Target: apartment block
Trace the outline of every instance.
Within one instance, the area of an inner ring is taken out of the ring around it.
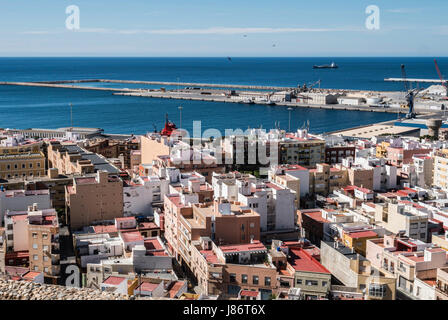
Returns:
[[[7,210],[12,211],[22,211],[27,210],[28,207],[36,203],[40,209],[51,209],[50,190],[36,190],[32,191],[24,190],[6,190],[2,189],[4,190],[0,190],[0,225],[3,225],[4,219],[4,215]]]
[[[56,211],[53,209],[39,209],[37,203],[22,211],[7,211],[5,218],[5,226],[7,242],[7,251],[13,253],[17,254],[26,252],[29,257],[29,267],[31,271],[42,272],[49,278],[56,282],[60,271],[59,261],[60,257],[59,238],[59,225]]]
[[[424,241],[427,241],[428,233],[428,214],[421,210],[413,206],[402,203],[389,203],[387,204],[376,204],[376,208],[375,217],[376,223],[381,225],[389,231],[395,234],[403,234],[408,237]]]
[[[309,179],[310,183],[310,194],[316,194],[327,195],[335,190],[339,189],[346,186],[348,182],[347,170],[330,166],[330,165],[322,163],[316,165],[316,169],[309,169],[310,177]]]
[[[371,262],[359,254],[354,252],[354,250],[347,247],[337,241],[326,242],[321,241],[321,264],[330,271],[333,276],[343,283],[346,287],[356,288],[357,292],[365,293],[365,298],[369,300],[394,300],[396,295],[396,288],[395,277],[382,276],[372,271]]]
[[[95,176],[73,178],[73,186],[66,186],[66,199],[68,224],[75,230],[92,224],[96,222],[108,220],[123,216],[123,182],[118,176],[109,176],[108,172],[104,171],[98,171]]]
[[[218,294],[225,298],[234,298],[240,296],[242,291],[250,291],[260,295],[260,299],[268,299],[277,290],[277,272],[276,268],[269,259],[267,248],[261,243],[255,240],[250,243],[242,244],[224,245],[218,246],[209,237],[202,237],[192,248],[192,264],[191,269],[198,281],[198,285],[204,294]]]
[[[160,205],[163,203],[164,195],[168,193],[168,182],[166,179],[155,176],[151,176],[147,177],[137,177],[131,180],[123,180],[123,194],[124,216],[153,216],[153,205],[159,204]]]
[[[250,243],[251,240],[260,240],[260,218],[259,214],[237,202],[222,200],[201,204],[197,203],[197,198],[190,198],[184,194],[165,195],[165,237],[168,243],[168,247],[179,262],[184,263],[189,267],[191,264],[191,243],[201,237],[209,237],[219,245],[229,244]]]
[[[41,151],[33,153],[8,153],[0,155],[0,179],[5,179],[18,178],[27,179],[41,176],[45,175],[45,155]]]
[[[422,279],[435,278],[437,272],[437,268],[445,267],[447,262],[446,251],[438,247],[422,242],[422,241],[396,235],[393,235],[378,239],[372,239],[367,241],[367,252],[366,256],[374,267],[387,276],[396,278],[397,288],[405,295],[418,295],[414,290],[414,280],[419,277]]]
[[[47,150],[48,162],[48,168],[56,168],[59,174],[78,174],[83,175],[100,171],[106,171],[110,174],[118,174],[121,172],[119,168],[110,163],[106,158],[95,153],[88,151],[74,143],[62,143],[58,141],[51,141],[48,146]]]
[[[445,149],[440,152],[436,153],[434,156],[434,179],[433,181],[434,185],[439,186],[445,190],[448,190],[448,149]]]

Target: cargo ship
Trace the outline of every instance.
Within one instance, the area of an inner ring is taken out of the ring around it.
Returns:
[[[329,65],[315,65],[314,64],[313,69],[336,69],[339,67],[333,62]]]

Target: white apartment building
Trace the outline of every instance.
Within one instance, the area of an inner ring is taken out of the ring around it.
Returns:
[[[153,216],[153,205],[157,203],[163,203],[164,195],[168,193],[168,185],[169,183],[167,179],[156,176],[150,176],[146,177],[137,177],[129,181],[124,181],[123,192],[123,204],[124,208],[123,212],[124,216]]]

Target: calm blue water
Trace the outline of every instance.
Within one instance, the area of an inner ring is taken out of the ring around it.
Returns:
[[[324,88],[335,88],[385,90],[402,90],[402,84],[383,82],[384,77],[401,77],[400,66],[402,62],[406,65],[408,77],[437,78],[433,60],[428,58],[233,58],[231,62],[225,58],[0,58],[0,81],[35,81],[100,78],[131,80],[154,80],[171,81],[294,86],[305,83],[309,84],[320,79]],[[191,130],[193,120],[202,120],[202,129],[215,128],[223,131],[227,128],[242,128],[254,127],[273,128],[275,121],[280,122],[280,126],[287,129],[289,113],[286,107],[248,106],[239,104],[183,101],[114,96],[109,92],[48,88],[0,86],[0,127],[7,128],[56,128],[70,125],[69,103],[73,104],[73,120],[75,126],[99,127],[110,133],[129,133],[142,134],[153,129],[154,123],[160,131],[166,112],[174,122],[179,123],[178,105],[183,104],[182,123],[184,128]],[[298,108],[292,111],[291,126],[296,129],[309,119],[312,132],[330,131],[358,125],[394,119],[397,115],[380,113],[322,110]],[[329,63],[334,60],[340,68],[336,70],[313,70],[312,65]],[[442,72],[448,69],[448,58],[439,58],[438,62]]]

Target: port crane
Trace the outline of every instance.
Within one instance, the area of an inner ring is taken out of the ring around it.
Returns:
[[[318,85],[320,90],[321,82],[321,81],[320,79],[315,82],[309,85],[308,88],[311,89],[315,86]]]
[[[436,59],[434,59],[434,63],[435,63],[436,70],[441,81],[443,87],[445,87],[446,91],[446,95],[445,100],[448,99],[448,83],[443,78],[443,76],[440,70]]]
[[[410,84],[407,80],[405,68],[405,64],[402,64],[401,67],[402,78],[404,83],[405,93],[405,98],[407,103],[407,107],[410,109],[406,115],[406,119],[410,119],[415,118],[416,115],[414,111],[414,102],[415,98],[417,95],[421,90],[422,89],[412,89],[411,85]]]

